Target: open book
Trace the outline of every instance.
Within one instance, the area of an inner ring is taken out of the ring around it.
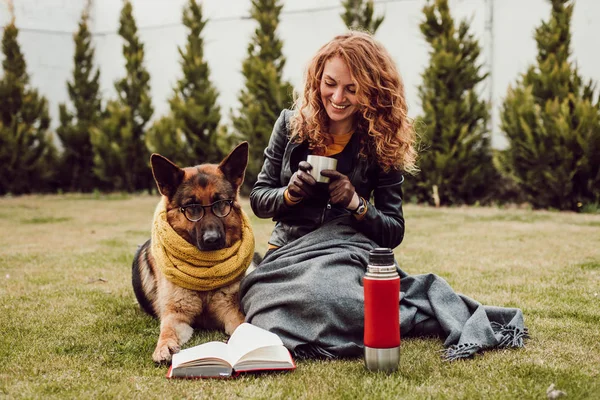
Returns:
[[[183,350],[173,355],[171,367],[167,374],[167,378],[226,377],[234,376],[241,372],[272,370],[291,370],[297,368],[289,352],[284,346],[280,338],[275,334],[248,323],[242,323],[233,333],[227,343],[219,342],[209,342]]]

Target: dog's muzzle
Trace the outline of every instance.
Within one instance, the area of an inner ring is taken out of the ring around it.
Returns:
[[[198,242],[198,248],[204,251],[217,250],[221,249],[225,247],[225,238],[222,233],[215,229],[211,229],[203,232],[200,236]]]

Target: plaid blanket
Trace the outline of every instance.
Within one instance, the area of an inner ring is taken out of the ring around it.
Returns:
[[[341,217],[267,255],[261,264],[242,280],[240,289],[241,303],[248,322],[278,334],[287,348],[297,357],[304,358],[325,357],[330,358],[363,356],[364,302],[362,282],[368,260],[369,251],[378,246],[352,226],[351,217]],[[434,274],[415,275],[411,276],[398,269],[401,277],[400,314],[401,336],[440,336],[444,341],[444,357],[448,360],[470,357],[481,350],[495,348],[522,347],[528,336],[520,309],[485,306],[470,298],[456,293],[444,279]]]

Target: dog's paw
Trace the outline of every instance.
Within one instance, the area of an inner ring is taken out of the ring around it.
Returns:
[[[172,341],[169,343],[159,343],[156,348],[154,352],[152,357],[155,363],[162,364],[170,363],[172,358],[172,354],[178,353],[180,350],[180,346],[176,342]]]
[[[225,321],[224,326],[225,333],[230,336],[231,335],[232,335],[235,330],[238,326],[244,322],[244,318],[243,316],[239,316],[239,317],[232,318]]]

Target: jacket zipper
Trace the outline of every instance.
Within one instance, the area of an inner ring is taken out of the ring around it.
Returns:
[[[360,159],[358,153],[355,157],[355,161],[353,170],[351,171],[351,175],[349,178],[351,182],[353,181],[357,173],[358,167],[359,167]],[[331,209],[332,205],[331,206],[330,200],[328,200],[326,205],[323,209],[322,214],[321,212],[320,224],[318,225],[322,225],[324,223],[325,215],[326,211]]]
[[[326,205],[323,209],[321,216],[320,224],[321,226],[324,222],[325,214],[327,211],[327,210],[331,209],[331,205],[330,200],[328,200]]]

